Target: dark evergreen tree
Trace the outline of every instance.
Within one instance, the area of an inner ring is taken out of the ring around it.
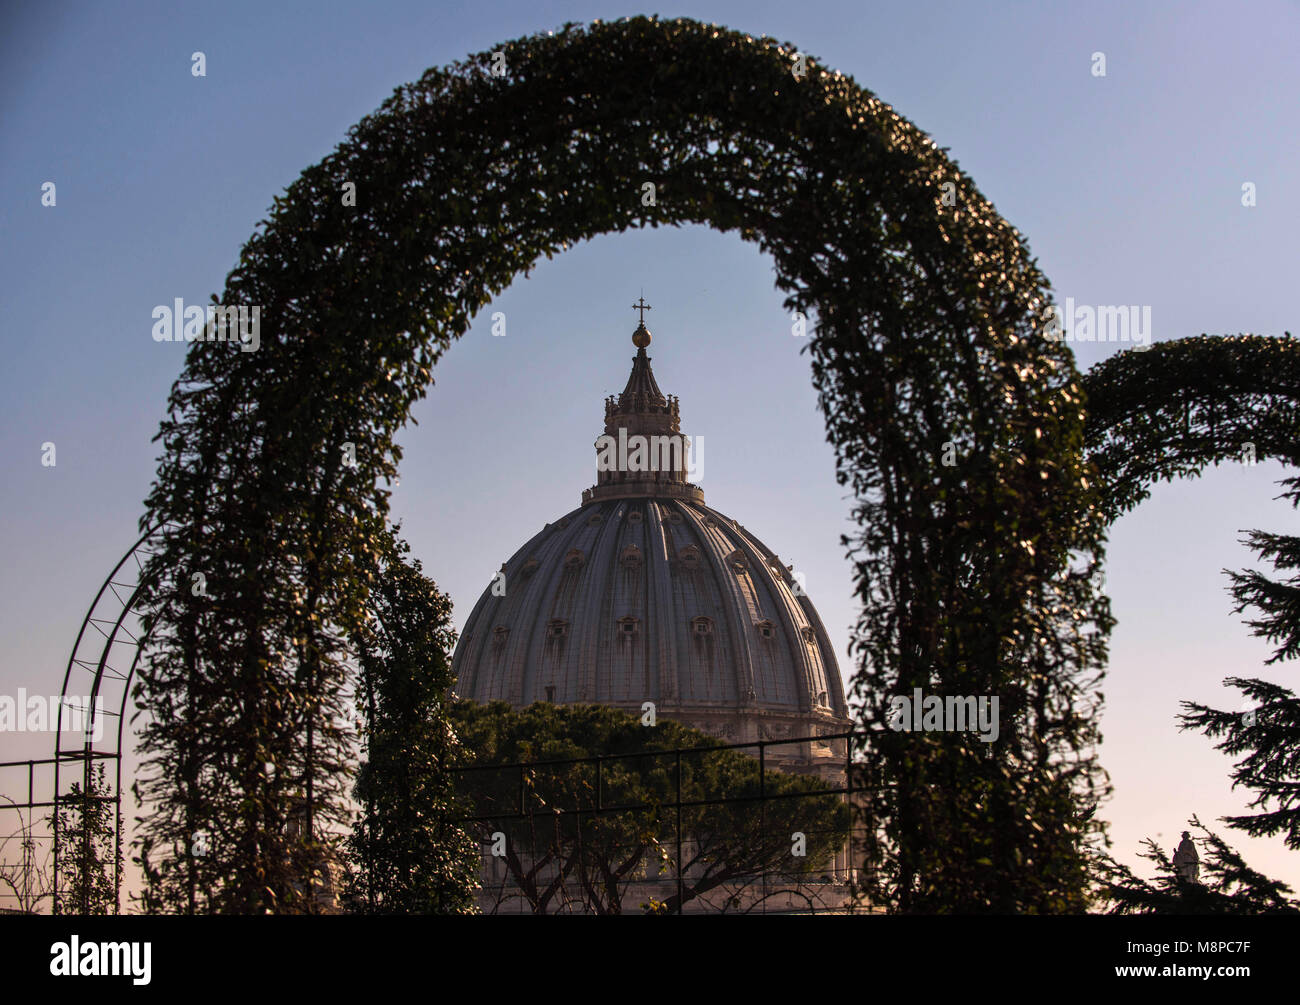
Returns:
[[[1215,748],[1238,758],[1231,775],[1234,787],[1241,786],[1255,793],[1249,805],[1259,812],[1223,818],[1228,825],[1253,837],[1283,834],[1288,848],[1300,851],[1300,701],[1292,691],[1263,679],[1230,677],[1224,683],[1241,691],[1253,707],[1235,711],[1218,710],[1193,702],[1182,702],[1186,712],[1179,716],[1182,730],[1197,730],[1218,741]],[[1300,654],[1300,537],[1253,530],[1245,539],[1261,560],[1271,560],[1276,570],[1293,573],[1290,578],[1274,580],[1255,570],[1229,572],[1235,614],[1253,610],[1257,615],[1246,622],[1256,635],[1277,646],[1265,665],[1296,659]],[[1286,478],[1283,497],[1300,507],[1300,478]]]
[[[1198,730],[1217,742],[1215,748],[1239,758],[1232,771],[1233,787],[1243,787],[1255,793],[1249,804],[1259,812],[1223,817],[1225,823],[1254,837],[1284,834],[1287,847],[1300,851],[1300,701],[1292,691],[1263,679],[1230,677],[1224,683],[1241,691],[1251,707],[1223,711],[1185,700],[1179,719],[1182,730]],[[1291,888],[1248,867],[1241,855],[1193,819],[1193,824],[1204,831],[1208,855],[1201,865],[1208,878],[1204,884],[1183,881],[1158,846],[1148,838],[1145,858],[1157,863],[1161,873],[1149,883],[1111,860],[1102,862],[1103,886],[1117,913],[1200,913],[1255,914],[1300,913],[1300,905],[1290,898]],[[1300,656],[1300,575],[1276,582],[1257,571],[1229,572],[1235,614],[1252,609],[1259,614],[1248,622],[1254,633],[1276,645],[1268,665]],[[1300,571],[1300,537],[1251,531],[1245,540],[1262,559],[1271,559],[1276,570]],[[1283,496],[1300,506],[1300,478],[1288,478]]]
[[[1182,702],[1187,711],[1179,716],[1182,730],[1198,730],[1217,741],[1215,748],[1238,759],[1231,772],[1234,788],[1243,787],[1254,793],[1249,805],[1259,812],[1223,817],[1224,823],[1253,837],[1283,835],[1288,848],[1300,851],[1300,699],[1290,690],[1265,680],[1230,677],[1223,682],[1241,691],[1254,706],[1243,710],[1218,710],[1193,702]]]
[[[1272,664],[1300,657],[1300,537],[1253,530],[1247,535],[1246,542],[1258,555],[1261,560],[1271,560],[1275,569],[1293,573],[1289,579],[1275,581],[1254,570],[1228,573],[1232,582],[1231,593],[1235,602],[1234,613],[1242,613],[1250,607],[1260,613],[1256,618],[1246,622],[1256,635],[1276,644],[1278,648],[1265,664]],[[1294,507],[1300,507],[1300,477],[1291,477],[1282,481],[1285,488],[1281,497],[1289,499]]]
[[[1143,842],[1147,850],[1140,856],[1155,863],[1158,871],[1156,877],[1150,881],[1139,878],[1127,867],[1106,856],[1099,863],[1099,897],[1109,904],[1111,914],[1223,914],[1227,915],[1300,914],[1300,905],[1291,896],[1292,890],[1287,884],[1268,878],[1247,866],[1240,854],[1194,817],[1188,823],[1203,833],[1199,881],[1188,881],[1178,874],[1171,860],[1151,838]]]
[[[355,909],[367,913],[471,913],[474,909],[480,859],[478,843],[452,818],[458,813],[452,769],[462,758],[461,746],[445,712],[453,680],[449,658],[456,638],[451,626],[451,603],[422,572],[420,561],[407,561],[408,545],[390,536],[382,553],[376,583],[370,595],[373,618],[355,638],[359,664],[358,699],[365,756],[353,792],[362,809],[348,842],[354,868],[349,889]]]

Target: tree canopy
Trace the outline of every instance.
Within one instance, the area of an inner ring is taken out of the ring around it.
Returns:
[[[811,909],[831,906],[822,877],[829,859],[849,841],[849,806],[818,779],[768,769],[760,775],[758,760],[695,730],[664,719],[651,726],[624,712],[603,706],[558,706],[541,702],[517,711],[501,701],[483,705],[462,701],[453,706],[453,720],[468,750],[474,751],[470,770],[460,772],[461,790],[471,800],[482,843],[501,864],[499,881],[488,889],[499,910],[518,900],[535,913],[571,912],[617,914],[636,909],[668,914],[695,900],[720,911],[753,909],[761,902],[760,888],[793,896]],[[677,858],[677,834],[684,836],[682,856]],[[675,881],[679,865],[684,880],[678,890]],[[676,813],[679,797],[682,803],[679,831]]]

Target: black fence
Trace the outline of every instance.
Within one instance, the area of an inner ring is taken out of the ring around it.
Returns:
[[[848,912],[868,909],[859,894],[874,832],[869,813],[872,781],[863,762],[853,762],[854,732],[675,749],[626,752],[562,759],[477,765],[455,769],[463,809],[456,821],[472,832],[482,847],[480,908],[486,913],[721,913]],[[55,759],[0,763],[0,814],[0,913],[46,913],[60,910],[52,818]]]
[[[853,732],[698,747],[457,768],[466,807],[458,822],[467,825],[482,844],[483,856],[481,907],[485,913],[626,913],[847,912],[867,909],[860,896],[861,868],[871,835],[864,765],[852,762]]]
[[[49,913],[53,910],[55,878],[53,854],[54,836],[50,821],[55,808],[53,772],[55,761],[51,759],[0,762],[0,913],[13,914]]]

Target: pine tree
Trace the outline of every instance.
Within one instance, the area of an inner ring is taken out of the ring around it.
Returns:
[[[1182,702],[1187,712],[1179,716],[1182,730],[1199,730],[1218,742],[1216,748],[1232,756],[1246,756],[1235,764],[1232,775],[1233,783],[1256,793],[1249,805],[1260,812],[1224,818],[1228,825],[1254,837],[1284,834],[1287,847],[1300,851],[1300,701],[1292,691],[1263,679],[1230,677],[1224,683],[1238,689],[1257,706],[1245,711],[1222,711],[1192,702]],[[1246,540],[1262,559],[1271,559],[1276,570],[1297,572],[1290,579],[1275,581],[1256,571],[1229,572],[1235,614],[1254,608],[1258,616],[1246,622],[1256,634],[1277,646],[1265,665],[1295,659],[1300,653],[1300,537],[1255,531]],[[1300,507],[1300,478],[1288,478],[1283,496]]]
[[[1181,703],[1189,711],[1179,716],[1182,730],[1195,729],[1218,741],[1215,748],[1235,757],[1246,755],[1234,765],[1231,775],[1234,787],[1243,786],[1255,794],[1248,805],[1260,812],[1223,817],[1226,824],[1253,837],[1283,835],[1288,848],[1300,851],[1300,701],[1293,692],[1265,680],[1230,677],[1223,683],[1236,688],[1258,705],[1246,711],[1222,711],[1192,702]]]
[[[1215,748],[1235,757],[1245,755],[1232,770],[1233,784],[1256,793],[1248,805],[1260,812],[1223,817],[1225,823],[1254,837],[1284,834],[1288,848],[1300,851],[1300,700],[1288,689],[1263,679],[1230,677],[1224,683],[1241,691],[1255,706],[1245,711],[1220,710],[1185,700],[1179,720],[1181,730],[1198,730],[1217,742]],[[1255,914],[1300,913],[1287,885],[1268,878],[1247,866],[1242,856],[1193,818],[1193,824],[1205,831],[1208,856],[1203,865],[1208,880],[1204,885],[1182,881],[1158,845],[1148,839],[1144,857],[1157,863],[1161,874],[1150,884],[1108,858],[1102,863],[1103,886],[1117,913],[1210,913]],[[1300,574],[1277,582],[1254,570],[1229,573],[1235,614],[1254,608],[1258,616],[1246,622],[1256,634],[1277,646],[1266,665],[1293,659],[1300,654]],[[1261,559],[1271,559],[1277,570],[1300,570],[1300,537],[1251,531],[1245,540]],[[1283,496],[1300,506],[1300,478],[1289,478]]]
[[[1265,665],[1300,658],[1300,537],[1253,530],[1247,535],[1246,542],[1263,560],[1271,560],[1276,570],[1296,573],[1285,581],[1273,581],[1254,570],[1228,574],[1233,584],[1230,591],[1235,602],[1234,613],[1241,613],[1250,607],[1262,613],[1258,618],[1246,622],[1256,635],[1276,644],[1277,648]],[[1300,507],[1300,477],[1291,477],[1281,482],[1286,487],[1281,497],[1291,500],[1293,507]]]
[[[1101,897],[1111,903],[1111,914],[1219,914],[1242,915],[1300,914],[1300,904],[1290,897],[1292,890],[1287,884],[1270,879],[1247,866],[1240,854],[1193,817],[1188,824],[1204,833],[1200,840],[1205,852],[1200,861],[1204,882],[1193,882],[1183,879],[1177,872],[1171,860],[1156,842],[1148,838],[1143,842],[1147,850],[1140,856],[1156,864],[1159,873],[1151,882],[1135,876],[1130,869],[1107,857],[1101,861]]]

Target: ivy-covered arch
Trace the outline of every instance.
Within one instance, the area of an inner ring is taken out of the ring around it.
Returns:
[[[1208,465],[1231,461],[1251,463],[1272,458],[1300,468],[1300,344],[1288,333],[1282,338],[1251,335],[1193,337],[1157,343],[1147,351],[1118,353],[1091,368],[1083,379],[1087,395],[1087,442],[1089,458],[1096,464],[1102,481],[1100,497],[1110,520],[1131,510],[1150,495],[1151,486],[1158,481],[1198,476]]]
[[[399,454],[391,440],[427,387],[439,355],[519,272],[583,239],[645,225],[701,223],[755,242],[771,255],[787,307],[816,318],[811,365],[843,483],[855,492],[857,593],[862,602],[855,681],[886,830],[879,895],[904,910],[939,902],[964,909],[1067,910],[1081,905],[1089,803],[1099,795],[1094,708],[1110,615],[1096,584],[1104,526],[1087,485],[1080,383],[1069,348],[1040,334],[1049,288],[1020,237],[936,144],[877,97],[785,44],[683,19],[636,18],[515,40],[407,84],[289,187],[243,251],[220,302],[260,307],[260,347],[208,341],[191,347],[160,435],[165,446],[145,522],[172,526],[153,565],[148,667],[140,675],[149,836],[164,861],[175,902],[192,910],[199,887],[224,911],[288,910],[296,896],[285,833],[287,792],[300,793],[309,819],[339,817],[347,737],[332,725],[346,692],[348,635],[363,621]],[[1001,740],[990,745],[969,734],[888,732],[888,696],[913,690],[1001,697]],[[198,822],[217,833],[201,860],[183,849]],[[204,596],[188,588],[194,572],[205,575]]]

